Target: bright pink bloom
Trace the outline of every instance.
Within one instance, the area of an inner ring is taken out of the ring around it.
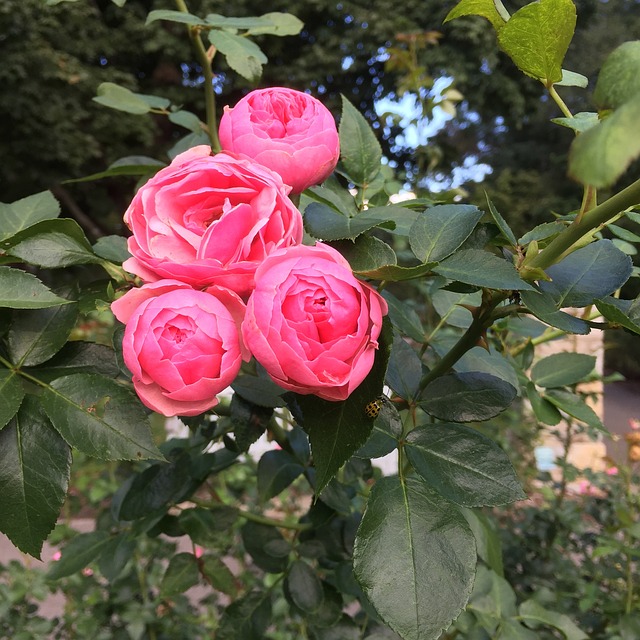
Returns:
[[[607,468],[605,471],[606,474],[612,476],[618,475],[619,471],[617,467],[615,466],[614,466]]]
[[[242,296],[248,296],[253,287],[255,269],[267,255],[276,249],[301,243],[303,231],[301,215],[287,196],[290,190],[276,173],[254,162],[223,153],[212,156],[209,146],[198,146],[181,154],[140,188],[124,215],[133,235],[127,243],[133,257],[124,262],[124,268],[150,283],[164,278],[180,280],[196,287],[205,287],[213,284],[229,288]]]
[[[327,400],[345,400],[364,379],[372,368],[387,304],[377,292],[355,278],[348,263],[339,252],[319,242],[314,246],[301,245],[272,253],[256,271],[256,287],[247,304],[247,310],[242,332],[247,347],[276,383],[286,389],[302,394],[314,394]]]
[[[179,281],[162,280],[130,291],[112,304],[112,312],[126,327],[123,340],[123,355],[125,363],[132,373],[134,388],[144,404],[153,410],[166,416],[190,416],[204,412],[217,404],[216,395],[229,386],[238,373],[244,353],[248,359],[239,334],[240,323],[244,314],[244,305],[237,295],[228,290],[212,286],[206,291],[198,291]]]
[[[278,173],[286,184],[290,185],[295,193],[299,193],[308,187],[323,182],[334,170],[340,154],[339,139],[334,118],[329,110],[318,100],[307,94],[287,88],[276,87],[253,91],[240,100],[234,108],[225,107],[219,130],[220,141],[223,149],[246,155]]]

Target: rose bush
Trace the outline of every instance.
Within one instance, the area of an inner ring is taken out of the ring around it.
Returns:
[[[290,190],[276,173],[254,162],[223,153],[212,156],[210,147],[201,145],[178,155],[169,166],[160,171],[138,190],[125,214],[125,220],[133,234],[127,242],[132,257],[124,262],[124,268],[149,282],[166,278],[179,280],[197,287],[216,285],[224,286],[245,297],[251,292],[255,269],[272,250],[300,243],[302,239],[302,216],[287,196]]]
[[[330,401],[345,400],[364,379],[372,368],[384,315],[388,312],[385,300],[372,288],[356,279],[348,263],[339,252],[320,242],[314,246],[301,245],[272,253],[256,271],[256,288],[249,299],[242,331],[245,343],[256,359],[279,386],[301,394],[313,394]]]
[[[226,107],[220,122],[219,137],[223,149],[245,155],[277,172],[286,184],[290,185],[294,193],[300,193],[308,187],[322,182],[334,171],[340,152],[338,134],[332,114],[321,102],[307,94],[287,88],[277,87],[253,91],[240,100],[234,108]]]
[[[239,332],[240,323],[244,314],[244,304],[237,295],[225,289],[211,286],[207,291],[199,291],[179,281],[163,280],[131,290],[112,304],[112,310],[117,319],[126,324],[123,342],[123,355],[125,363],[131,371],[136,392],[146,406],[166,416],[182,415],[187,416],[200,414],[218,404],[216,395],[229,386],[239,372],[244,351]]]

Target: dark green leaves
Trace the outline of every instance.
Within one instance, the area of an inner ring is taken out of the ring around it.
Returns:
[[[552,281],[540,283],[540,289],[552,297],[558,307],[582,307],[593,303],[594,299],[604,297],[614,292],[626,282],[632,271],[631,259],[617,248],[610,240],[599,240],[573,252],[560,262],[545,270]]]
[[[364,444],[372,430],[373,420],[367,417],[365,410],[366,405],[381,394],[392,340],[390,325],[385,321],[379,341],[380,344],[372,370],[365,380],[355,389],[346,401],[340,402],[327,401],[316,397],[288,394],[290,408],[297,420],[309,435],[316,471],[316,494],[320,493],[339,469],[358,448]]]
[[[70,219],[44,220],[17,234],[6,243],[7,253],[23,262],[45,268],[60,268],[77,264],[97,263],[101,260],[95,255],[80,226],[74,221]]]
[[[56,354],[66,342],[76,322],[78,315],[77,304],[69,304],[50,308],[16,312],[7,336],[7,344],[10,358],[13,363],[20,366],[34,366],[44,362]]]
[[[409,239],[413,253],[423,263],[440,261],[452,254],[469,236],[479,221],[483,214],[478,208],[471,205],[439,205],[426,210],[418,216],[410,231]]]
[[[416,428],[408,436],[406,442],[406,454],[412,465],[427,483],[447,499],[466,507],[496,506],[525,498],[524,494],[508,458],[495,442],[473,429],[455,424],[435,424]]]
[[[382,151],[379,143],[369,124],[361,113],[342,95],[342,115],[339,126],[339,134],[341,149],[341,159],[348,177],[357,185],[362,186],[372,181],[380,169],[380,163],[382,155]]]
[[[102,459],[138,459],[162,457],[151,438],[146,414],[143,408],[127,390],[111,380],[96,375],[77,374],[55,379],[42,395],[42,404],[53,424],[69,444],[89,455]]]
[[[547,387],[557,387],[571,385],[575,384],[581,381],[592,372],[595,366],[596,357],[578,353],[563,352],[551,355],[538,361],[531,370],[531,378],[538,386]]]
[[[25,393],[21,382],[15,371],[7,369],[0,369],[0,428],[1,430],[16,413],[20,407],[23,398]]]
[[[51,565],[47,577],[52,580],[56,580],[70,575],[79,571],[85,567],[90,563],[98,559],[103,550],[108,546],[110,538],[106,531],[99,530],[92,532],[78,535],[67,544],[62,553],[61,559]]]
[[[0,307],[5,307],[17,309],[40,309],[69,303],[70,302],[56,295],[36,277],[23,271],[0,265]]]
[[[316,573],[313,570],[305,561],[297,560],[292,563],[285,580],[285,591],[293,603],[302,611],[306,613],[315,613],[319,609],[323,602],[324,596],[322,584]]]
[[[431,415],[445,421],[462,422],[482,421],[494,417],[508,407],[516,396],[517,390],[509,383],[490,374],[474,372],[445,375],[429,383],[423,393],[422,400],[418,403]]]
[[[53,428],[33,397],[25,399],[17,415],[0,433],[0,529],[24,552],[39,558],[44,541],[54,527],[67,490],[71,460],[70,448]]]
[[[299,476],[304,472],[304,468],[296,458],[286,451],[282,450],[269,451],[262,455],[258,464],[257,474],[258,492],[261,500],[265,501],[277,495],[287,487]]]
[[[498,30],[498,41],[501,47],[512,59],[519,69],[527,75],[542,81],[549,86],[562,80],[562,63],[574,32],[576,20],[576,10],[572,0],[539,0],[526,5],[513,14],[507,23]]]
[[[55,219],[60,213],[60,206],[58,202],[48,190],[9,204],[0,203],[0,240],[6,239],[36,223],[43,220]]]
[[[374,487],[357,534],[354,551],[354,572],[363,590],[383,620],[406,640],[435,640],[464,607],[471,591],[476,563],[475,541],[466,521],[458,511],[415,478],[409,478],[404,484],[398,477],[387,477],[378,481]]]
[[[437,273],[455,281],[477,286],[503,290],[529,290],[534,288],[521,279],[514,266],[510,263],[489,252],[477,249],[466,249],[456,253],[446,259],[432,270]]]
[[[317,238],[328,241],[347,239],[353,239],[368,230],[392,220],[394,212],[390,209],[386,215],[380,215],[380,210],[385,208],[378,208],[372,212],[364,211],[353,217],[347,217],[325,204],[314,202],[307,206],[304,216],[305,227],[310,234]]]
[[[199,571],[196,557],[191,553],[179,553],[171,558],[170,562],[164,575],[160,587],[160,593],[161,597],[169,598],[183,593],[199,582]]]

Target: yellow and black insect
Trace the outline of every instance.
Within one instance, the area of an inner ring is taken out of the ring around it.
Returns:
[[[375,419],[379,414],[384,405],[382,397],[381,397],[369,402],[365,407],[364,411],[366,416],[371,419]]]

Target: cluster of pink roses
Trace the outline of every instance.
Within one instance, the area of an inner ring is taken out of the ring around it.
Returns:
[[[164,415],[195,415],[214,407],[217,397],[237,376],[242,362],[253,355],[277,384],[287,390],[342,401],[361,383],[371,369],[387,304],[377,292],[355,278],[347,261],[328,245],[304,246],[302,216],[287,195],[324,181],[335,167],[339,154],[338,136],[332,115],[320,102],[305,94],[282,87],[251,92],[233,109],[226,108],[219,128],[223,151],[213,156],[209,147],[198,146],[182,154],[140,188],[124,216],[132,232],[127,245],[132,256],[123,266],[146,282],[142,287],[131,290],[112,304],[114,315],[126,325],[122,351],[138,396],[150,408]]]

